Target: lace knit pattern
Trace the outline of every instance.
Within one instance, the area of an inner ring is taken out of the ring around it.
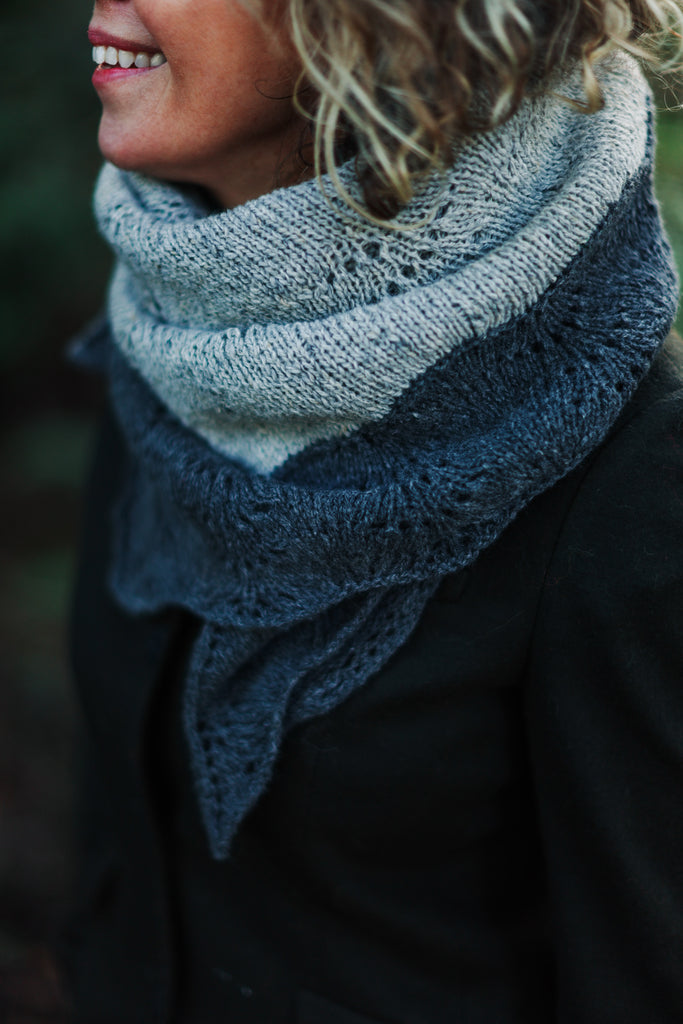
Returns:
[[[264,197],[226,215],[202,217],[188,199],[170,188],[107,172],[102,186],[113,199],[107,223],[120,258],[110,310],[114,341],[106,334],[98,346],[110,376],[112,399],[129,446],[131,470],[117,513],[111,584],[119,602],[133,614],[188,607],[204,622],[191,659],[185,694],[185,723],[202,812],[214,857],[226,857],[238,825],[268,784],[283,736],[291,726],[331,709],[378,670],[411,633],[440,578],[472,562],[531,500],[571,470],[600,443],[641,379],[674,320],[677,281],[651,189],[652,141],[644,89],[630,62],[618,61],[611,72],[621,77],[599,122],[562,109],[561,121],[591,135],[588,148],[560,154],[550,100],[536,126],[510,127],[515,145],[490,137],[480,141],[479,174],[464,192],[462,167],[445,187],[446,209],[411,243],[369,228],[347,236],[344,220],[309,220],[327,208],[312,184]],[[246,247],[236,266],[196,291],[196,270],[162,245],[152,260],[158,219],[160,236],[189,228],[213,254],[223,223],[225,252]],[[314,259],[335,277],[327,282],[280,247],[300,202],[298,225],[310,227]],[[130,232],[129,208],[111,183],[111,175],[128,197],[138,195],[144,231]],[[211,300],[201,332],[198,324],[208,290]],[[163,213],[151,211],[163,190]]]

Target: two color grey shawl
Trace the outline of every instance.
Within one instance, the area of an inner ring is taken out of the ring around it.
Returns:
[[[446,180],[431,180],[401,217],[412,229],[399,233],[365,223],[312,181],[274,192],[232,210],[212,215],[185,191],[105,166],[97,186],[96,209],[101,230],[118,256],[108,307],[113,342],[104,353],[114,404],[130,449],[132,471],[117,511],[111,584],[119,603],[136,615],[181,605],[203,621],[186,680],[184,713],[200,804],[214,857],[226,857],[234,831],[268,784],[283,736],[293,725],[331,709],[378,670],[411,633],[440,578],[474,561],[530,500],[570,471],[600,443],[643,376],[672,323],[678,287],[651,186],[653,139],[648,90],[632,60],[619,55],[601,67],[605,110],[587,117],[552,95],[527,101],[509,124],[464,146]],[[580,96],[576,77],[568,76],[559,91]],[[342,169],[347,186],[355,189],[351,163]]]

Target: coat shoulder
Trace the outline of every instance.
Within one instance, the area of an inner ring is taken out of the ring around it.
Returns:
[[[660,436],[664,439],[672,428],[680,433],[683,414],[683,338],[673,331],[658,352],[649,371],[608,436],[607,444],[614,440],[627,444],[640,436],[644,442],[646,437],[651,441]]]

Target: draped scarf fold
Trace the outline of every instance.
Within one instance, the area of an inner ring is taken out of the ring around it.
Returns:
[[[104,166],[95,194],[99,226],[118,257],[107,306],[110,331],[98,350],[129,451],[130,472],[116,511],[111,587],[121,605],[136,615],[184,607],[202,620],[185,683],[184,717],[199,801],[213,856],[224,858],[241,821],[269,783],[283,737],[295,725],[329,710],[373,676],[409,636],[440,579],[473,562],[531,500],[574,468],[601,442],[646,372],[675,315],[678,283],[652,191],[653,127],[648,89],[630,57],[614,56],[599,69],[606,106],[594,116],[583,115],[556,95],[580,97],[579,73],[566,75],[553,92],[526,101],[507,125],[462,145],[452,171],[429,180],[401,215],[408,229],[398,232],[366,223],[312,181],[270,193],[233,210],[212,214],[192,192]],[[347,187],[355,188],[352,162],[341,169]]]

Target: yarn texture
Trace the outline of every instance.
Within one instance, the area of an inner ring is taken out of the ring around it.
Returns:
[[[525,102],[510,123],[464,145],[445,178],[432,178],[401,216],[413,228],[400,233],[365,223],[312,181],[271,193],[233,210],[212,214],[192,192],[104,166],[96,191],[97,221],[118,257],[107,306],[109,326],[80,356],[105,368],[130,455],[130,473],[116,513],[110,584],[121,606],[138,615],[185,607],[202,621],[185,682],[184,717],[199,801],[213,856],[223,858],[242,819],[268,785],[284,734],[295,725],[331,709],[374,674],[410,635],[441,578],[471,563],[533,498],[573,469],[601,442],[646,372],[675,315],[679,287],[652,190],[653,128],[648,88],[631,59],[619,54],[599,68],[606,106],[596,115],[585,116],[551,94]],[[558,92],[580,97],[578,74],[558,81]],[[354,190],[353,165],[341,169],[347,187]]]

